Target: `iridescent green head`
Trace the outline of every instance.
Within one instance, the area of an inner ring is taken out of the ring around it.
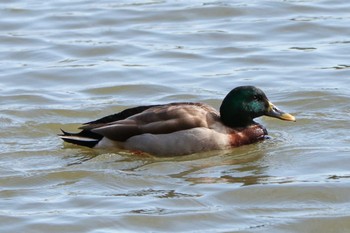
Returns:
[[[225,125],[232,127],[244,127],[254,123],[253,119],[260,116],[264,115],[289,121],[295,121],[295,117],[278,109],[277,107],[270,102],[263,91],[253,86],[242,86],[232,89],[224,99],[220,108],[221,119]]]

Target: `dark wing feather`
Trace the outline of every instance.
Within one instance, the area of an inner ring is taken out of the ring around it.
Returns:
[[[79,128],[83,130],[77,133],[71,133],[61,130],[63,134],[58,135],[65,141],[71,143],[79,145],[86,146],[91,148],[95,146],[105,135],[93,132],[92,129],[100,127],[116,121],[121,121],[129,117],[142,112],[150,108],[160,106],[158,105],[151,105],[147,106],[142,106],[126,109],[118,113],[107,116],[90,122],[84,123],[82,127]],[[129,127],[125,127],[119,130],[117,136],[114,132],[114,139],[120,141],[124,141],[128,138],[132,136],[140,133],[138,127],[135,125],[130,125]]]
[[[85,125],[81,128],[85,128],[85,126],[92,125],[105,124],[116,121],[121,120],[123,120],[131,116],[142,112],[150,108],[159,106],[161,105],[150,105],[148,106],[140,106],[127,109],[124,110],[118,113],[106,116],[106,117],[101,118],[94,121],[89,122],[82,124]]]

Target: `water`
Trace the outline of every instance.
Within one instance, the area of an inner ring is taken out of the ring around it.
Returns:
[[[151,1],[147,0],[113,1],[6,1],[0,4],[0,65],[2,71],[0,75],[0,232],[286,232],[346,232],[350,229],[349,135],[350,97],[349,83],[350,3],[346,1],[214,1]],[[200,101],[219,107],[222,99],[231,88],[246,84],[261,87],[276,105],[298,117],[296,123],[280,121],[263,117],[259,120],[270,132],[271,140],[227,151],[217,151],[181,157],[158,158],[135,156],[123,152],[99,151],[64,145],[56,136],[60,128],[75,130],[80,124],[133,106],[181,101]]]

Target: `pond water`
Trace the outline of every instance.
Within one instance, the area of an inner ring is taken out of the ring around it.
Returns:
[[[4,1],[0,6],[0,72],[0,232],[214,232],[347,232],[350,228],[350,106],[350,1],[311,0],[231,1],[202,0],[186,1],[138,0],[118,1],[64,0],[43,2],[34,0],[24,1]],[[271,138],[263,142],[226,151],[216,151],[179,157],[160,158],[131,155],[125,152],[99,151],[64,144],[57,136],[61,128],[73,131],[81,124],[133,106],[185,101],[204,102],[218,108],[224,96],[233,88],[240,85],[254,85],[264,90],[273,103],[296,116],[297,122],[286,122],[263,117],[257,120],[268,128]]]

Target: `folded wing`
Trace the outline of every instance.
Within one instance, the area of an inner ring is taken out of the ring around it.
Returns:
[[[209,128],[211,123],[219,118],[217,111],[208,105],[196,103],[177,103],[173,104],[151,106],[147,108],[142,109],[143,111],[138,112],[123,119],[116,117],[113,119],[112,115],[108,117],[115,121],[107,122],[103,122],[106,118],[102,118],[99,120],[85,124],[81,129],[90,131],[95,134],[101,135],[115,141],[124,141],[133,136],[147,133],[154,134],[165,134],[177,131],[199,127],[204,127]]]

